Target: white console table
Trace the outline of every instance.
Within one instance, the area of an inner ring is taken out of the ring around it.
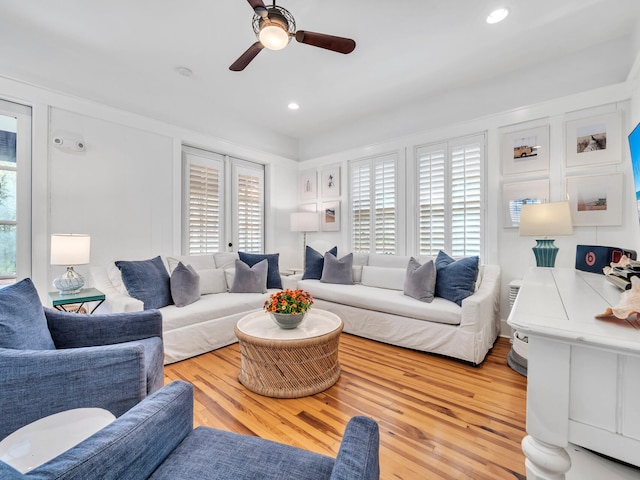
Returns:
[[[598,319],[594,316],[619,303],[621,292],[601,275],[568,269],[532,268],[527,272],[508,321],[509,325],[528,336],[527,436],[522,441],[528,480],[559,480],[571,477],[571,460],[566,447],[574,444],[636,466],[640,466],[640,325],[634,315],[629,321],[614,318]],[[640,470],[623,468],[630,476],[609,478],[640,478]],[[616,464],[611,468],[616,470],[621,466]]]

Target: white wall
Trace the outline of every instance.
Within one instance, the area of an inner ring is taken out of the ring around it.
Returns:
[[[296,210],[297,161],[123,111],[12,80],[0,78],[0,98],[31,106],[33,115],[32,278],[45,304],[52,279],[59,274],[60,268],[49,266],[49,239],[51,233],[87,233],[92,235],[91,265],[101,265],[118,258],[141,259],[159,255],[180,255],[181,195],[181,145],[186,144],[265,164],[268,198],[265,211],[267,232],[265,246],[266,252],[280,252],[282,268],[297,265],[301,236],[289,232],[289,213]],[[86,144],[86,152],[67,152],[52,145],[51,137],[61,133],[82,138]],[[89,266],[81,266],[76,269],[88,277]]]
[[[347,180],[348,161],[379,153],[395,151],[406,152],[407,172],[411,171],[409,163],[413,161],[413,150],[416,145],[487,131],[487,163],[485,196],[487,209],[485,213],[485,242],[484,263],[498,263],[502,269],[502,288],[501,317],[505,320],[509,313],[508,298],[508,285],[511,280],[522,278],[527,268],[535,266],[535,259],[531,249],[536,241],[530,237],[519,237],[517,229],[504,228],[502,208],[502,183],[547,178],[550,184],[550,201],[564,199],[565,176],[622,172],[624,180],[623,191],[623,225],[602,227],[575,227],[573,236],[557,238],[555,243],[560,249],[556,263],[560,267],[574,267],[576,244],[608,245],[640,250],[640,230],[635,212],[631,167],[626,137],[634,124],[631,120],[631,99],[637,103],[632,81],[577,94],[460,123],[452,123],[417,134],[371,145],[362,146],[301,162],[301,170],[312,168],[320,170],[326,165],[340,163],[343,173],[342,183],[344,192]],[[614,110],[622,112],[622,131],[620,142],[622,157],[619,164],[588,168],[568,169],[564,166],[565,150],[565,121],[595,115]],[[548,124],[550,129],[550,167],[548,175],[523,175],[503,177],[501,161],[501,138],[504,127],[521,124],[525,127],[531,124]],[[348,224],[348,198],[343,192],[342,201],[343,206],[342,227],[340,234],[314,233],[310,245],[325,249],[336,243],[342,252],[349,251]],[[409,224],[415,205],[411,197],[406,197],[406,209],[398,211],[401,220]],[[401,243],[399,253],[413,254],[412,249],[402,249],[412,243],[410,239]],[[404,183],[400,187],[401,193],[408,190]],[[504,324],[503,333],[508,335],[508,327]]]

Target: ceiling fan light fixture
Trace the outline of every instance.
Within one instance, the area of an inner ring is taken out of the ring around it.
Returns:
[[[498,23],[505,19],[508,15],[510,11],[506,8],[499,8],[490,13],[486,20],[488,24],[493,24]]]
[[[263,46],[271,50],[280,50],[287,46],[290,40],[288,32],[277,23],[270,23],[264,22],[263,26],[262,26],[258,37]]]

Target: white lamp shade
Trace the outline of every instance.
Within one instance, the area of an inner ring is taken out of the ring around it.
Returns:
[[[290,223],[291,221],[291,232],[314,232],[319,231],[320,224],[319,217],[318,213],[314,212],[296,212],[291,214]]]
[[[570,207],[567,201],[556,202],[536,204],[526,204],[522,205],[520,213],[520,221],[519,230],[520,236],[534,236],[543,237],[563,235],[570,235],[573,233]]]
[[[90,263],[90,236],[83,234],[53,234],[51,237],[51,264],[69,266],[86,264]]]

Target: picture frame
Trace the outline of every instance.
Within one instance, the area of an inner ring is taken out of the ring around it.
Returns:
[[[545,203],[549,202],[549,179],[527,181],[507,183],[503,183],[503,206],[504,228],[519,228],[520,218],[520,210],[523,204],[538,203]]]
[[[566,177],[565,194],[570,205],[572,218],[574,226],[613,226],[622,224],[622,200],[623,178],[622,173],[611,173],[611,174],[576,176]]]
[[[322,168],[321,175],[321,194],[322,198],[333,198],[340,197],[340,166],[338,165]]]
[[[317,199],[317,173],[315,169],[312,169],[301,172],[299,178],[299,197],[301,201],[309,200],[313,200]]]
[[[332,201],[330,202],[323,202],[321,206],[321,231],[340,231],[340,201]]]
[[[565,122],[566,144],[565,164],[567,168],[584,167],[597,165],[616,164],[621,163],[622,159],[621,146],[621,114],[619,110],[605,114],[578,119]]]
[[[507,132],[502,135],[502,167],[503,175],[507,176],[511,175],[539,173],[547,173],[549,169],[549,125],[529,128],[512,132]]]

